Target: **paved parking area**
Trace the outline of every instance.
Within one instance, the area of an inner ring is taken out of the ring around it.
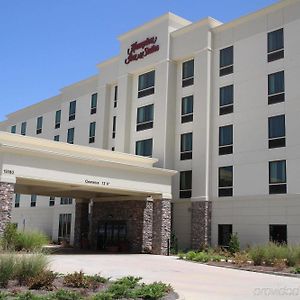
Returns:
[[[194,300],[224,300],[273,299],[300,299],[300,279],[235,270],[210,266],[179,260],[175,257],[169,257],[138,254],[117,254],[113,255],[107,254],[79,255],[73,254],[71,255],[51,255],[51,268],[58,272],[64,273],[82,270],[88,274],[100,273],[105,276],[115,278],[128,275],[141,276],[144,282],[162,281],[166,283],[170,283],[179,294],[181,299]]]

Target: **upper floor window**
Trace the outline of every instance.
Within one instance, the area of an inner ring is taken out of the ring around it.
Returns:
[[[21,125],[21,135],[25,135],[24,136],[26,135],[27,127],[27,122],[22,122]]]
[[[268,75],[268,104],[273,104],[286,101],[285,100],[285,92],[284,71],[280,71],[280,72],[273,73]]]
[[[287,183],[286,176],[286,161],[284,160],[281,160],[277,161],[273,161],[269,162],[269,194],[283,194],[287,193],[287,186],[286,181]]]
[[[59,141],[60,139],[60,135],[55,135],[54,137],[54,141]]]
[[[37,121],[36,134],[38,134],[42,133],[43,119],[43,117],[41,116],[37,118]]]
[[[62,205],[72,205],[73,201],[73,199],[71,198],[66,197],[62,197],[60,203]]]
[[[219,127],[219,155],[224,155],[233,153],[233,125],[229,125],[225,126]]]
[[[141,75],[139,75],[138,82],[138,98],[140,98],[149,95],[154,94],[155,87],[154,89],[155,83],[155,70],[151,71]]]
[[[20,194],[15,194],[15,206],[14,204],[15,208],[21,207],[20,206]]]
[[[74,140],[75,128],[70,128],[68,129],[67,138],[67,143],[72,144],[74,144]]]
[[[219,171],[218,196],[221,197],[233,196],[233,166],[227,166],[225,167],[219,167]]]
[[[56,129],[60,128],[61,122],[61,110],[57,110],[59,111],[56,111],[55,116],[55,129]]]
[[[192,132],[188,133],[186,133],[181,135],[181,152],[180,159],[183,160],[192,159],[192,151],[193,139]]]
[[[189,86],[194,84],[194,59],[187,61],[182,64],[182,87],[184,87]]]
[[[269,148],[272,148],[285,147],[286,143],[285,134],[285,115],[279,115],[277,116],[269,117],[268,121],[269,141]]]
[[[221,87],[219,93],[219,101],[220,107],[219,114],[221,115],[228,114],[233,112],[233,106],[234,94],[234,90],[233,85],[229,85],[227,86]]]
[[[36,207],[37,197],[36,195],[31,195],[31,199],[30,206],[32,207]]]
[[[55,205],[55,197],[51,196],[49,200],[49,206],[51,207]]]
[[[192,171],[190,170],[186,171],[184,171],[180,172],[180,188],[179,197],[182,198],[191,198],[192,194]]]
[[[15,135],[16,131],[16,125],[12,125],[14,126],[11,126],[11,133],[14,133]]]
[[[114,108],[118,107],[117,106],[118,92],[118,87],[117,84],[114,88]]]
[[[219,75],[222,76],[227,75],[233,73],[233,46],[231,46],[220,50],[220,66]]]
[[[89,134],[89,143],[94,143],[95,141],[95,136],[96,126],[96,122],[92,122],[90,123]]]
[[[69,121],[75,120],[76,110],[76,100],[72,101],[71,100],[69,107]]]
[[[112,138],[115,139],[116,131],[116,116],[113,116],[113,120],[112,131]]]
[[[181,123],[185,123],[193,121],[193,95],[185,97],[182,98],[181,109]]]
[[[269,32],[268,35],[268,62],[269,62],[280,59],[284,57],[284,33],[283,28],[282,28],[275,31]]]
[[[92,94],[91,99],[91,107],[90,114],[95,114],[97,111],[97,101],[98,95],[99,94],[96,93]]]
[[[146,140],[141,140],[136,142],[136,155],[145,156],[151,157],[152,155],[153,140],[151,139],[144,139]]]
[[[153,120],[154,110],[154,106],[153,104],[137,108],[137,126],[136,130],[139,131],[148,129],[153,128]]]

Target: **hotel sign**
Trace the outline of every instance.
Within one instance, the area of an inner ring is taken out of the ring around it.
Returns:
[[[156,44],[157,40],[156,36],[148,38],[140,42],[134,42],[127,51],[128,56],[125,60],[125,64],[128,64],[133,61],[136,61],[145,57],[155,52],[159,51],[160,47]]]

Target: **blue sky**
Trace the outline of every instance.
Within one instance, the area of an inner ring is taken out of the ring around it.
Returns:
[[[5,115],[39,101],[58,94],[60,88],[95,74],[96,70],[96,64],[118,54],[119,48],[117,36],[169,11],[195,22],[209,15],[223,22],[229,21],[262,8],[276,2],[275,0],[214,0],[210,1],[196,0],[123,0],[119,1],[91,0],[0,0],[0,34],[1,38],[0,49],[0,121],[4,119]]]

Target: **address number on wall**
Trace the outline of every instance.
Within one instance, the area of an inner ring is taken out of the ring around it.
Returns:
[[[3,172],[4,174],[8,174],[12,175],[16,172],[14,170],[6,169],[4,169]]]

